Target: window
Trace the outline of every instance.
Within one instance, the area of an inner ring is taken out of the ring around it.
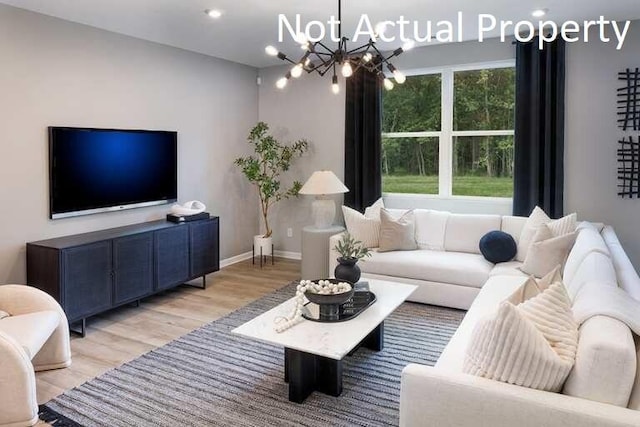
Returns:
[[[451,196],[513,197],[513,158],[515,90],[515,71],[513,63],[498,63],[482,66],[444,69],[436,72],[425,72],[408,77],[405,85],[398,85],[383,95],[382,154],[383,188],[384,193],[406,193]]]

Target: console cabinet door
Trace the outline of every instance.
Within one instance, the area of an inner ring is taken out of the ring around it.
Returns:
[[[117,305],[136,300],[153,293],[153,233],[149,232],[128,237],[118,238],[113,241],[114,271],[114,304]]]
[[[197,222],[189,225],[190,229],[191,261],[191,277],[203,276],[209,273],[219,270],[219,221],[217,218],[207,221]]]
[[[168,289],[189,280],[189,227],[184,225],[168,229],[155,232],[155,247],[156,263],[155,267],[156,279],[156,290]]]
[[[112,305],[112,246],[111,241],[104,241],[66,249],[62,251],[63,280],[64,286],[62,291],[64,296],[63,307],[70,322],[72,322],[109,309]]]

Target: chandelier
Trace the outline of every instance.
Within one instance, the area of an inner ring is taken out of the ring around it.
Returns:
[[[337,49],[332,50],[321,41],[310,43],[303,34],[299,34],[296,40],[305,52],[297,62],[293,60],[273,46],[269,45],[264,49],[268,55],[276,57],[293,65],[291,69],[275,83],[279,89],[284,89],[291,78],[299,78],[305,72],[309,73],[317,72],[321,77],[331,72],[332,78],[332,83],[331,87],[334,94],[338,94],[341,90],[338,82],[337,69],[339,68],[343,77],[348,78],[359,69],[363,68],[377,76],[383,83],[384,89],[391,90],[394,86],[393,81],[385,75],[385,68],[390,72],[396,83],[403,84],[406,80],[405,75],[392,64],[389,60],[414,47],[415,43],[410,40],[401,47],[396,49],[386,57],[376,46],[377,35],[384,33],[385,25],[381,24],[376,26],[374,38],[370,38],[368,43],[350,50],[347,45],[349,39],[342,36],[341,0],[338,0],[338,36],[339,40]]]

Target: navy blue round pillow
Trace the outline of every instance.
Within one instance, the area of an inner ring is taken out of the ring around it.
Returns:
[[[489,261],[493,263],[498,263],[510,261],[517,255],[517,245],[514,239],[510,234],[500,231],[491,231],[482,237],[479,244],[479,248],[483,256]]]

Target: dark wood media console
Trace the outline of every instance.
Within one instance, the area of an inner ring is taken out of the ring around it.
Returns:
[[[66,314],[70,324],[81,323],[80,334],[85,335],[86,318],[125,304],[139,303],[140,299],[179,285],[199,277],[203,277],[203,287],[207,287],[205,275],[219,270],[219,217],[213,217],[206,220],[177,224],[163,220],[28,243],[27,248],[27,283],[50,294],[60,303]]]

